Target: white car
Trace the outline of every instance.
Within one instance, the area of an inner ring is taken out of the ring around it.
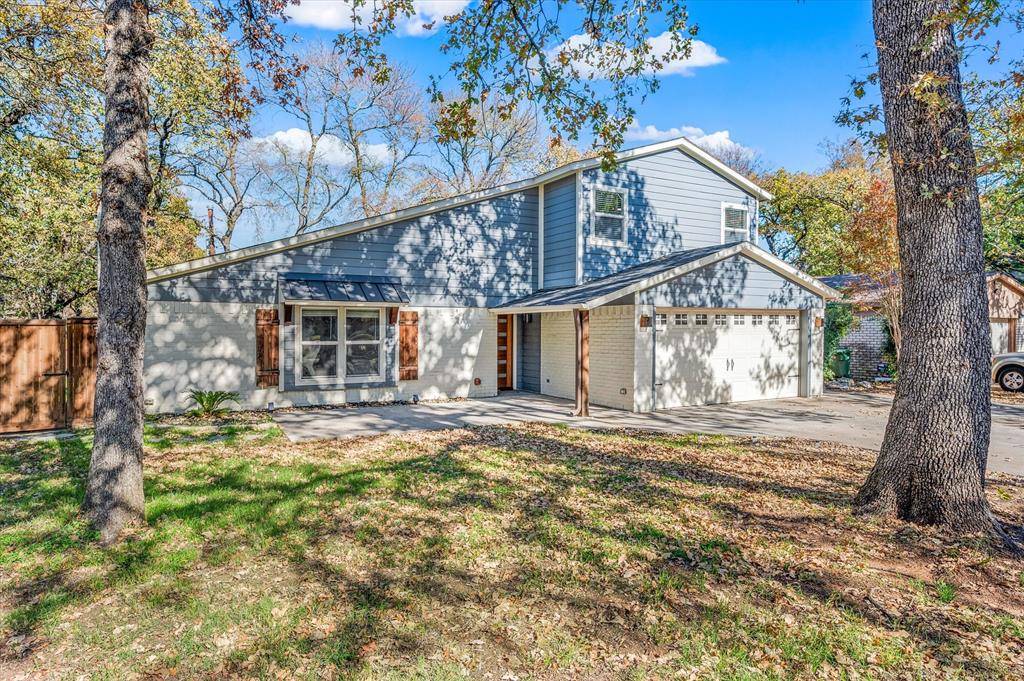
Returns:
[[[1004,390],[1012,392],[1019,391],[1024,391],[1024,352],[1016,352],[997,355],[993,356],[992,373],[993,380]]]

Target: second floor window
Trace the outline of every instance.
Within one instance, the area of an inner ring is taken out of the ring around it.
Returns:
[[[594,194],[594,216],[593,233],[596,238],[606,241],[621,242],[626,241],[626,193],[623,191],[607,189],[595,189]]]
[[[749,219],[749,213],[747,207],[740,204],[722,204],[722,243],[730,243],[746,241],[750,240]]]

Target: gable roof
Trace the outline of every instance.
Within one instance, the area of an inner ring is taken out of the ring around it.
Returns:
[[[888,287],[883,283],[865,274],[847,274],[818,277],[819,281],[841,292],[846,299],[851,302],[869,305],[877,301],[883,290]],[[1024,285],[1013,277],[1001,272],[991,271],[985,273],[986,283],[999,282],[1019,295],[1024,296]],[[892,276],[894,283],[899,281],[899,275],[895,273]]]
[[[493,308],[502,312],[554,311],[595,308],[636,292],[645,290],[736,255],[745,256],[771,269],[790,281],[827,299],[840,298],[839,292],[800,271],[764,250],[746,242],[741,242],[687,250],[673,253],[576,286],[541,291]]]
[[[531,178],[414,206],[373,217],[202,258],[154,269],[147,272],[147,283],[152,283],[192,273],[216,268],[229,264],[316,243],[418,217],[533,188],[579,172],[599,168],[602,160],[598,157],[576,161]],[[615,157],[619,163],[675,149],[682,152],[761,200],[771,200],[773,195],[729,167],[685,137],[678,138],[619,152]]]

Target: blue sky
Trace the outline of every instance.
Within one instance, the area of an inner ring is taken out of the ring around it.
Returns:
[[[874,52],[870,0],[696,0],[688,3],[691,20],[700,26],[693,65],[676,74],[663,76],[661,89],[636,107],[639,127],[626,146],[637,146],[653,139],[675,136],[680,132],[692,137],[705,134],[728,139],[759,151],[768,167],[812,171],[826,165],[821,142],[849,137],[851,133],[834,122],[853,77],[862,78],[873,70]],[[390,58],[412,66],[425,87],[431,75],[443,75],[448,64],[438,49],[441,35],[410,35],[408,30],[384,43]],[[330,43],[337,33],[341,4],[333,0],[303,0],[285,27],[301,41]],[[259,115],[253,133],[262,137],[295,125],[283,115],[269,110]],[[462,3],[458,0],[416,0],[425,17],[434,12],[439,17]],[[1003,54],[1020,56],[1024,42],[1007,29]],[[255,235],[240,234],[238,246],[252,241]],[[970,66],[985,69],[982,58],[975,58]],[[409,29],[413,32],[423,22],[414,22]]]
[[[868,74],[871,65],[861,57],[873,50],[869,1],[865,0],[699,0],[688,4],[692,20],[700,25],[699,39],[711,47],[723,62],[690,69],[689,74],[664,76],[661,89],[637,107],[639,124],[667,132],[672,129],[698,128],[708,133],[728,131],[730,139],[761,151],[770,165],[782,165],[793,169],[812,170],[825,163],[818,144],[825,139],[836,139],[846,134],[832,122],[848,89],[851,76]],[[390,57],[415,65],[416,74],[426,83],[430,74],[443,74],[447,63],[437,49],[439,35],[425,37],[405,36],[388,40],[387,49]],[[331,41],[337,31],[309,27],[310,22],[329,26],[337,3],[321,0],[303,0],[301,13],[288,26],[304,41]],[[278,116],[264,116],[259,126],[266,133],[285,124]],[[632,145],[643,142],[634,138]]]

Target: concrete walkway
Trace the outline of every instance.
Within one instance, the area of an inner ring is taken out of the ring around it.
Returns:
[[[830,392],[818,400],[793,399],[681,408],[652,414],[638,414],[592,406],[590,419],[574,419],[570,416],[572,402],[528,393],[503,393],[496,398],[404,405],[340,408],[275,413],[274,418],[292,441],[347,438],[378,434],[461,427],[467,425],[497,425],[521,422],[565,423],[584,428],[639,428],[673,432],[701,432],[743,435],[770,435],[799,437],[843,443],[877,450],[881,445],[892,397],[884,394]],[[994,404],[992,437],[989,455],[989,470],[1024,475],[1024,407]]]

